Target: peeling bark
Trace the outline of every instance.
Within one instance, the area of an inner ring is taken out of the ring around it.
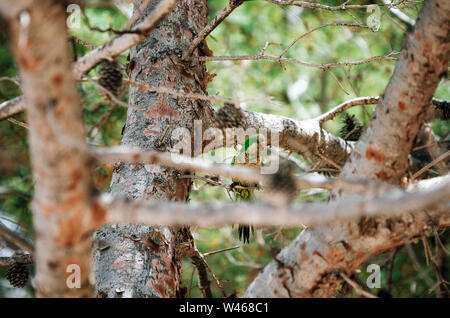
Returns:
[[[184,254],[177,249],[177,245],[190,239],[190,233],[186,228],[166,227],[155,227],[128,224],[105,227],[97,232],[94,253],[97,294],[101,297],[175,297],[179,290],[181,263]],[[152,86],[162,86],[189,92],[206,94],[207,75],[204,63],[186,64],[181,61],[181,54],[206,24],[207,14],[206,0],[181,0],[167,17],[162,20],[144,41],[132,48],[130,54],[131,80],[146,83]],[[193,134],[194,120],[206,118],[211,111],[207,103],[200,101],[140,90],[130,86],[130,104],[138,109],[129,109],[122,144],[146,150],[155,149],[161,151],[168,151],[185,136],[180,133],[176,134],[175,128],[185,128]],[[111,193],[119,198],[172,201],[187,201],[189,194],[191,181],[187,179],[176,180],[180,172],[174,169],[150,164],[128,164],[118,162],[115,167],[111,183]],[[148,7],[144,17],[157,5],[158,1],[154,1]],[[195,50],[193,54],[198,55],[200,50]]]

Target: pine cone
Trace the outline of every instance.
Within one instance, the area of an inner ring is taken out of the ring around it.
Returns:
[[[100,76],[99,80],[99,84],[105,88],[116,96],[119,96],[120,90],[122,83],[122,76],[121,67],[119,62],[115,61],[102,60],[100,64],[99,71]]]
[[[236,108],[234,104],[229,103],[225,103],[223,107],[217,111],[213,119],[215,126],[222,129],[231,128],[238,128],[240,127],[245,128],[245,114],[240,108]]]
[[[440,101],[433,102],[434,106],[442,112],[442,120],[449,120],[450,118],[450,106],[448,102],[439,100]]]
[[[275,173],[270,175],[267,186],[268,186],[268,198],[270,202],[276,205],[283,205],[293,200],[297,193],[297,185],[296,180],[294,175],[295,169],[295,164],[288,160],[280,161],[278,171]]]
[[[9,268],[6,274],[6,278],[10,283],[13,287],[21,288],[25,286],[27,282],[29,273],[27,266],[24,264],[16,263]]]
[[[352,141],[356,141],[359,140],[360,136],[362,135],[363,127],[356,118],[355,115],[351,115],[345,114],[344,117],[343,121],[344,125],[341,129],[340,132],[340,136],[346,140]]]

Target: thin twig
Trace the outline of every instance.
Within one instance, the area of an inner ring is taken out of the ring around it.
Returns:
[[[132,106],[124,102],[119,99],[110,91],[101,85],[96,81],[91,78],[87,77],[87,80],[93,84],[95,86],[107,94],[108,97],[117,104],[124,107],[133,109],[138,110],[139,110],[139,108]]]
[[[85,73],[89,71],[104,59],[110,60],[145,39],[150,32],[154,29],[158,22],[162,20],[173,8],[177,3],[178,0],[162,0],[142,22],[133,27],[131,31],[135,31],[137,33],[127,33],[120,36],[116,37],[107,43],[91,51],[77,61],[74,67],[74,73],[75,79],[81,79]]]
[[[422,174],[428,170],[432,167],[445,159],[450,156],[450,151],[448,151],[438,157],[418,171],[411,177],[414,179],[416,179]]]
[[[8,81],[12,82],[18,86],[19,87],[20,87],[20,83],[18,79],[17,78],[7,77],[0,77],[0,81]]]
[[[213,19],[197,36],[192,42],[192,43],[188,48],[182,55],[182,59],[185,60],[191,55],[194,50],[217,26],[235,9],[239,6],[245,1],[242,0],[230,0],[228,6],[223,9],[222,12]]]
[[[346,101],[343,103],[337,106],[325,113],[315,118],[317,120],[318,120],[320,125],[327,121],[332,119],[337,116],[337,115],[350,108],[358,105],[375,104],[379,103],[380,97],[376,96],[372,96],[370,97],[359,97]]]
[[[366,291],[357,283],[349,278],[346,274],[341,272],[340,275],[348,284],[352,286],[359,295],[369,298],[378,298],[378,297]]]
[[[283,0],[262,0],[264,1],[279,5],[291,5],[311,9],[320,9],[334,11],[346,10],[359,9],[366,9],[373,5],[347,5],[348,1],[344,2],[341,6],[331,6],[325,5],[318,3],[290,0],[285,1]],[[394,4],[377,4],[377,6],[381,6],[389,8],[395,8],[407,0],[400,0]]]
[[[232,250],[242,247],[238,245],[238,246],[231,247],[217,250],[205,253],[203,253],[203,256],[206,257],[216,254]]]
[[[281,57],[297,42],[301,39],[317,30],[330,26],[339,26],[353,28],[364,28],[371,29],[367,26],[358,24],[340,23],[326,23],[314,28],[299,36],[286,47],[279,56],[280,57]]]
[[[389,294],[391,292],[392,282],[392,276],[395,259],[396,256],[399,250],[399,248],[396,248],[391,254],[388,261],[386,279],[386,290]]]
[[[277,56],[265,55],[260,55],[230,56],[205,56],[191,57],[194,59],[201,61],[228,61],[232,60],[236,61],[251,60],[270,60],[274,61],[281,62],[291,63],[308,67],[317,68],[327,70],[325,69],[340,67],[344,66],[359,65],[371,62],[377,60],[398,60],[392,56],[399,54],[399,52],[392,52],[387,55],[383,56],[376,56],[361,60],[357,61],[320,64],[306,62],[290,58],[286,58]]]
[[[74,36],[69,37],[75,41],[75,42],[88,48],[92,50],[96,48],[96,47],[83,40],[80,39]]]
[[[419,272],[419,275],[421,275],[425,281],[429,288],[431,288],[434,284],[433,282],[426,271],[422,268],[418,261],[415,253],[410,243],[406,243],[406,248],[412,264],[414,269]]]
[[[335,80],[346,95],[350,95],[345,89],[343,85],[330,69],[326,69]]]
[[[444,245],[439,236],[439,235],[435,229],[434,234],[436,238],[436,239],[444,252],[448,255],[450,255],[450,251],[446,249],[445,245]]]
[[[22,127],[26,129],[30,129],[29,125],[20,121],[17,120],[13,118],[8,118],[7,120],[12,123]]]
[[[98,128],[104,124],[110,117],[112,113],[114,110],[114,104],[111,105],[110,104],[108,109],[100,118],[90,129],[87,134],[87,135],[89,138],[93,138],[92,134],[96,128]]]
[[[129,19],[125,25],[122,30],[126,30],[132,26],[134,22],[138,20],[143,14],[144,12],[151,0],[144,0],[141,4],[136,13]]]

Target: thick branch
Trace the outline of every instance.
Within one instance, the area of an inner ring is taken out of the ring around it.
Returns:
[[[2,120],[25,111],[25,103],[22,95],[13,99],[7,101],[0,104],[0,120]]]
[[[341,166],[344,164],[352,150],[353,142],[348,142],[320,128],[318,121],[314,119],[299,121],[282,116],[252,112],[245,112],[246,116],[246,124],[248,128],[253,128],[257,130],[265,129],[268,133],[268,144],[270,145],[272,141],[271,135],[275,133],[279,134],[279,145],[275,145],[287,150],[302,154],[306,158],[312,160],[318,160],[322,155]]]
[[[93,148],[91,152],[94,157],[105,163],[123,162],[134,163],[145,163],[175,168],[181,171],[194,171],[212,175],[234,177],[250,183],[267,182],[271,175],[267,174],[262,174],[260,170],[254,168],[238,166],[232,166],[228,164],[217,163],[212,161],[189,157],[173,153],[161,152],[152,150],[144,151],[123,146],[100,148]],[[394,187],[375,181],[346,181],[342,179],[329,179],[320,175],[295,176],[298,188],[304,187],[319,188],[333,190],[345,191],[362,194],[373,193],[380,193]]]
[[[11,230],[7,227],[1,223],[0,224],[0,237],[2,237],[9,242],[13,243],[15,245],[21,249],[25,251],[30,253],[33,252],[33,245],[25,239],[15,232]]]
[[[234,203],[226,204],[218,202],[212,203],[192,203],[188,204],[157,201],[133,201],[117,199],[110,195],[101,196],[100,205],[106,210],[104,223],[134,223],[166,225],[197,225],[202,227],[223,225],[239,223],[263,226],[279,225],[288,226],[298,226],[304,224],[311,226],[321,224],[346,221],[364,216],[376,216],[382,215],[392,217],[407,213],[415,213],[420,212],[429,207],[438,205],[442,203],[448,208],[447,201],[450,196],[450,176],[440,178],[437,184],[429,184],[425,187],[414,188],[408,192],[397,189],[388,191],[377,196],[355,196],[329,203],[294,204],[276,207],[263,203]],[[450,225],[450,213],[447,208],[441,223]]]
[[[7,257],[0,257],[0,266],[11,266],[18,263],[19,264],[29,264],[33,263],[33,259],[31,254],[26,254],[22,255]]]

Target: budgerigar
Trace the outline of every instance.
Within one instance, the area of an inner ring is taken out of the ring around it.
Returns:
[[[258,135],[251,136],[246,139],[240,150],[240,152],[233,157],[231,164],[238,166],[244,166],[257,167],[261,166],[261,156],[266,147],[266,142],[264,136],[257,134]],[[252,201],[254,198],[254,193],[255,189],[258,185],[254,183],[243,182],[236,178],[233,178],[233,192],[234,192],[236,201]],[[239,225],[238,229],[239,239],[245,243],[249,243],[250,237],[250,233],[254,231],[253,227],[248,225]]]

